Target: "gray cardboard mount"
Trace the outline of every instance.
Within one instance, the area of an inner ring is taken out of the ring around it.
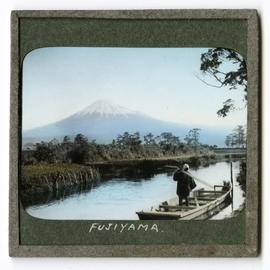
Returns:
[[[259,44],[259,29],[258,16],[256,10],[120,10],[108,11],[13,11],[11,29],[12,38],[11,49],[11,107],[10,130],[10,182],[9,199],[9,244],[10,256],[19,257],[30,257],[41,256],[52,257],[59,256],[66,257],[70,256],[87,257],[109,256],[128,257],[199,257],[213,256],[218,257],[230,257],[257,256],[259,251],[260,212],[260,105]],[[79,18],[134,19],[147,20],[151,19],[168,20],[172,19],[176,20],[187,19],[191,20],[202,19],[229,19],[234,20],[243,19],[248,21],[247,40],[248,93],[247,154],[247,184],[245,222],[245,243],[234,245],[212,244],[195,244],[165,245],[156,244],[148,245],[65,245],[20,245],[20,229],[18,189],[20,146],[20,120],[21,116],[20,105],[21,99],[20,94],[20,53],[19,49],[20,37],[20,18]]]

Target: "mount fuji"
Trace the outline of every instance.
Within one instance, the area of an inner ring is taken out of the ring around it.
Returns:
[[[79,133],[81,133],[90,139],[94,139],[100,143],[109,143],[119,135],[127,131],[130,133],[139,132],[142,136],[151,132],[155,135],[159,135],[163,132],[171,132],[175,135],[183,139],[190,129],[194,128],[194,126],[170,122],[159,120],[139,112],[131,110],[113,103],[107,100],[98,100],[80,111],[62,120],[43,126],[23,131],[23,143],[36,142],[43,140],[47,141],[54,138],[60,138],[66,135],[68,135],[72,137]],[[200,126],[196,126],[196,128],[201,128],[201,142],[210,144],[223,145],[225,136],[228,134],[228,130],[219,129]]]

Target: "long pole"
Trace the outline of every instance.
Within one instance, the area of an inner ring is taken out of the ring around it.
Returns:
[[[214,186],[209,184],[205,181],[195,176],[194,176],[189,172],[183,171],[183,174],[184,172],[187,176],[188,175],[196,180],[201,183],[212,189],[214,189]],[[180,168],[177,166],[165,165],[165,167],[169,168],[178,169]]]
[[[207,186],[212,189],[214,188],[214,186],[209,184],[205,181],[197,177],[192,175],[190,172],[184,171],[182,172],[185,173],[187,175],[188,175],[196,180],[201,183]]]

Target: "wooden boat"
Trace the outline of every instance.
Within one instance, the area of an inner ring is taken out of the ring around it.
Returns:
[[[191,193],[191,197],[189,197],[189,206],[178,206],[178,197],[173,198],[167,201],[161,203],[148,209],[136,212],[140,220],[202,220],[207,219],[216,214],[226,207],[231,203],[231,193],[232,189],[231,186],[226,184],[227,185],[215,185],[213,190],[208,190],[202,189],[196,190]]]

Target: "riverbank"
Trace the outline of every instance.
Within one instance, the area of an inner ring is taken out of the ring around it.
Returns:
[[[189,164],[191,168],[196,168],[200,166],[207,166],[216,162],[216,156],[212,154],[210,155],[185,155],[179,156],[161,157],[146,159],[122,160],[102,162],[94,162],[83,165],[73,164],[60,164],[62,163],[48,164],[43,163],[41,164],[22,166],[20,188],[22,201],[24,205],[33,205],[59,199],[71,195],[75,193],[88,191],[94,185],[99,181],[105,181],[112,177],[133,179],[135,175],[144,179],[148,179],[161,172],[165,172],[172,173],[172,169],[165,166],[181,166],[185,163]]]
[[[98,170],[89,166],[86,166],[74,164],[40,164],[36,165],[22,166],[21,171],[20,192],[22,201],[24,205],[30,205],[39,202],[47,201],[60,198],[82,190],[87,190],[91,188],[94,183],[100,180],[100,174]]]
[[[207,166],[213,164],[217,161],[216,156],[212,154],[207,155],[205,154],[196,155],[189,155],[173,156],[152,158],[144,159],[146,158],[127,160],[118,160],[114,161],[98,162],[88,163],[87,165],[92,167],[98,169],[100,173],[103,180],[107,180],[108,178],[113,177],[132,179],[136,175],[139,177],[146,179],[152,178],[154,174],[161,172],[172,172],[172,167],[181,167],[184,163],[188,163],[191,168],[197,168],[200,166]]]
[[[181,167],[184,163],[188,163],[191,166],[202,166],[206,165],[210,162],[216,161],[217,157],[217,156],[213,154],[208,154],[210,155],[204,154],[196,155],[191,155],[171,156],[165,157],[149,158],[127,159],[112,161],[94,162],[86,164],[89,166],[107,168],[111,166],[116,167],[123,167],[138,166],[142,165],[146,167],[148,166],[153,167],[151,166],[159,167],[157,166],[169,165]]]

